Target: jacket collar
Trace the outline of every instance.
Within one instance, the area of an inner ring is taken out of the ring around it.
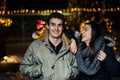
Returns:
[[[62,37],[63,44],[61,49],[60,52],[64,51],[68,51],[69,50],[69,46],[71,42],[65,34],[63,32]],[[46,45],[50,48],[50,46],[48,38],[48,30],[46,28],[45,30],[41,36],[40,39],[44,41]]]

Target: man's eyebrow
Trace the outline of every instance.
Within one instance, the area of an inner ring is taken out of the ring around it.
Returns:
[[[49,23],[51,24],[55,24],[57,23],[51,22]],[[60,25],[64,25],[61,23],[57,24]]]
[[[54,22],[50,22],[50,24],[56,24]]]
[[[50,24],[56,24],[54,22],[50,22]]]

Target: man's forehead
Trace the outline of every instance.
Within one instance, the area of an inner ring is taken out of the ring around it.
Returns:
[[[54,23],[59,24],[57,23],[62,24],[63,24],[63,21],[60,19],[56,18],[52,18],[50,21],[50,23]]]

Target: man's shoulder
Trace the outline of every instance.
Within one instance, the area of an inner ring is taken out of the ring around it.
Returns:
[[[36,45],[41,46],[44,42],[44,41],[40,39],[36,39],[38,40],[34,40],[31,44],[32,45],[38,46]]]

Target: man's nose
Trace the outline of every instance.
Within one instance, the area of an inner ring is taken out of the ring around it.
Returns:
[[[55,29],[58,29],[60,27],[57,25],[56,24]]]

